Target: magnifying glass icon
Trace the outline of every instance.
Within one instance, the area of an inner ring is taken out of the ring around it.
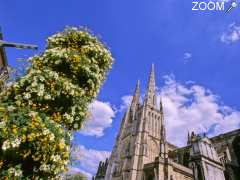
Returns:
[[[238,6],[237,2],[235,1],[234,0],[231,4],[231,5],[226,12],[227,14],[229,12]]]

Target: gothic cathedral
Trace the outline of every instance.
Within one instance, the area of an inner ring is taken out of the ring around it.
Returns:
[[[215,137],[209,138],[204,135],[197,135],[193,132],[188,135],[188,139],[187,146],[180,148],[167,142],[163,107],[162,101],[157,105],[155,89],[155,78],[154,67],[152,64],[147,90],[143,104],[140,103],[140,95],[139,80],[137,83],[134,95],[131,104],[123,118],[118,136],[110,157],[106,162],[100,162],[96,176],[92,179],[99,180],[240,180],[240,129],[224,134]]]

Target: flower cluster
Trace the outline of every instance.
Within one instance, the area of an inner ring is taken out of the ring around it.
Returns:
[[[46,50],[40,55],[30,58],[31,65],[27,70],[26,75],[20,78],[10,87],[0,95],[0,176],[5,177],[20,173],[20,171],[15,171],[11,168],[18,166],[21,171],[23,176],[36,179],[44,177],[54,178],[60,173],[64,171],[69,160],[69,148],[71,132],[80,129],[87,115],[87,107],[96,96],[105,77],[112,64],[113,59],[109,50],[94,36],[89,32],[81,29],[73,28],[66,28],[64,32],[59,33],[48,38],[48,44]]]
[[[22,107],[29,106],[34,109],[42,110],[52,117],[58,122],[62,121],[67,129],[72,130],[80,129],[85,118],[88,104],[95,98],[106,75],[112,64],[113,60],[111,54],[107,48],[88,32],[76,30],[75,28],[67,28],[64,32],[54,35],[48,39],[48,46],[46,51],[40,56],[35,56],[30,59],[32,63],[32,68],[29,69],[27,74],[18,81],[4,96],[4,101],[14,101],[18,107]],[[62,112],[57,114],[55,113],[61,111]]]
[[[4,141],[2,146],[2,150],[4,150],[4,151],[10,148],[14,148],[19,147],[20,143],[21,143],[21,139],[20,138],[16,138],[16,139],[12,141],[8,140]]]
[[[14,179],[18,179],[20,180],[22,178],[23,174],[22,170],[20,169],[20,165],[17,165],[17,166],[9,168],[9,169],[2,172],[3,175],[4,173],[4,175],[8,180],[8,178],[10,179],[14,177]]]
[[[8,121],[8,125],[0,129],[1,139],[0,137],[0,142],[2,145],[2,150],[0,154],[0,162],[4,162],[3,163],[2,167],[0,166],[3,170],[8,171],[13,166],[8,166],[9,164],[13,164],[17,165],[22,163],[20,162],[28,162],[28,164],[23,164],[21,168],[30,170],[36,174],[41,174],[42,177],[53,177],[64,171],[68,162],[69,158],[69,147],[70,137],[66,135],[64,131],[59,124],[52,120],[48,117],[43,114],[37,112],[24,110],[24,112],[21,108],[21,113],[16,110],[11,113],[7,111],[4,115],[0,116],[0,119]],[[51,165],[49,169],[45,169],[41,168],[48,164]],[[19,122],[16,126],[15,122]],[[9,126],[13,128],[9,129]],[[16,129],[13,127],[17,127]]]

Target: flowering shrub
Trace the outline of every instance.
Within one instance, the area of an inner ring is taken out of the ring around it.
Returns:
[[[40,55],[30,58],[31,65],[26,75],[20,78],[10,87],[0,95],[0,173],[1,177],[38,178],[46,177],[55,178],[64,171],[69,160],[69,151],[71,132],[80,129],[87,114],[87,108],[89,103],[95,98],[106,75],[112,64],[113,60],[110,52],[97,38],[87,31],[75,28],[66,28],[64,32],[58,33],[48,38],[48,44],[45,52]]]

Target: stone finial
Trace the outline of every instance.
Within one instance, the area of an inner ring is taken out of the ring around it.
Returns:
[[[149,78],[147,91],[145,97],[144,103],[156,107],[156,101],[155,88],[156,90],[155,83],[155,77],[154,64],[152,64],[150,73],[150,77]]]

